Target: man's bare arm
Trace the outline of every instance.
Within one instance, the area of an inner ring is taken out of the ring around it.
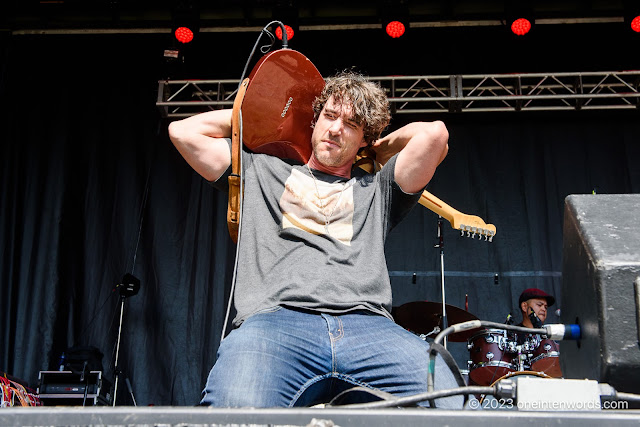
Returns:
[[[443,122],[438,121],[432,122],[414,122],[408,124],[373,143],[373,148],[376,152],[376,157],[379,162],[384,164],[390,157],[399,152],[394,171],[395,180],[406,193],[415,193],[422,190],[432,178],[436,168],[446,156],[448,149],[448,131]]]
[[[172,122],[169,126],[169,137],[179,152],[191,167],[208,181],[216,181],[230,165],[231,157],[228,143],[224,138],[231,138],[231,120],[232,110],[217,110],[200,114],[178,121]]]

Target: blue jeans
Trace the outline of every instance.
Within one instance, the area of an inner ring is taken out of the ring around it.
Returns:
[[[403,396],[426,392],[429,344],[385,317],[364,311],[338,315],[323,314],[277,307],[251,316],[237,329],[231,332],[221,343],[217,360],[208,377],[201,404],[219,407],[280,407],[309,406],[320,403],[327,403],[340,392],[355,386],[361,386]],[[438,355],[435,371],[435,389],[457,388],[454,377],[442,359]],[[436,406],[451,409],[461,409],[463,400],[460,395],[436,400]]]

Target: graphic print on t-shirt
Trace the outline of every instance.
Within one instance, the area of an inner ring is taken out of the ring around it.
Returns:
[[[327,234],[345,244],[350,246],[353,235],[353,215],[354,211],[353,192],[353,181],[332,183],[327,183],[320,180],[315,180],[297,169],[293,169],[290,176],[286,180],[283,193],[279,203],[282,214],[282,223],[283,229],[293,227],[316,235]]]

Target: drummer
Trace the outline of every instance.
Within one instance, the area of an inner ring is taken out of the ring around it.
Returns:
[[[540,327],[546,321],[548,308],[556,302],[554,297],[539,289],[535,288],[528,288],[522,292],[519,298],[519,305],[522,315],[522,322],[517,326],[522,326],[530,328]],[[534,325],[535,317],[539,319],[541,325]],[[530,315],[533,312],[535,316]]]
[[[555,303],[555,298],[538,288],[528,288],[523,291],[519,298],[519,305],[522,316],[522,322],[516,325],[531,328],[541,328],[547,317],[548,308]],[[541,340],[541,336],[532,334],[516,333],[515,338],[517,345],[525,345],[526,348],[531,350],[537,347]]]
[[[559,362],[559,348],[558,344],[545,336],[541,336],[537,334],[524,334],[518,333],[516,336],[516,342],[527,355],[530,359],[525,359],[529,369],[537,371],[542,371],[549,376],[558,378],[562,378],[562,371]],[[555,298],[540,289],[534,288],[528,288],[523,291],[519,298],[519,304],[522,315],[522,322],[517,326],[522,326],[530,328],[541,328],[547,318],[548,308],[555,303]]]

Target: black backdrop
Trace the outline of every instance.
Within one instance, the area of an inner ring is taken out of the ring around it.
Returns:
[[[112,377],[121,300],[114,288],[127,271],[141,279],[140,293],[125,300],[120,365],[132,384],[139,405],[195,405],[207,373],[215,359],[232,275],[234,249],[226,232],[226,196],[215,191],[190,169],[167,139],[167,122],[161,119],[155,107],[158,78],[239,78],[257,34],[207,34],[188,50],[184,67],[168,70],[161,53],[169,43],[166,35],[106,35],[0,36],[1,153],[0,160],[0,285],[3,308],[0,312],[0,370],[37,385],[38,371],[57,368],[60,355],[68,346],[89,345],[101,349],[106,377]],[[518,295],[525,287],[538,286],[560,297],[562,266],[562,209],[566,195],[590,193],[634,193],[640,190],[638,112],[482,113],[394,118],[392,128],[408,120],[444,119],[450,129],[450,152],[427,189],[460,211],[479,216],[498,227],[493,244],[461,237],[444,223],[444,258],[447,303],[463,308],[467,294],[470,311],[481,319],[502,321],[509,312],[516,313]],[[371,75],[637,70],[638,40],[605,25],[548,27],[543,34],[521,41],[497,28],[412,30],[411,37],[394,44],[374,31],[314,32],[292,40],[291,47],[307,54],[324,76],[350,66]],[[436,248],[437,215],[418,206],[388,239],[387,250],[396,306],[411,300],[440,301],[440,256]],[[468,357],[464,342],[449,344],[461,367]],[[131,404],[122,385],[118,403]],[[559,320],[552,312],[548,321]]]

